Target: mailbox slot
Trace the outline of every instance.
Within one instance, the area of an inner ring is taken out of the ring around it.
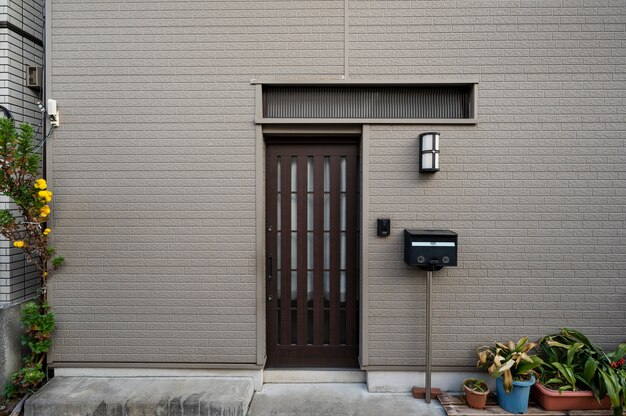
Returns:
[[[407,264],[431,270],[438,270],[444,267],[452,267],[457,266],[457,256],[458,236],[455,232],[448,230],[405,230],[404,237],[404,259]]]

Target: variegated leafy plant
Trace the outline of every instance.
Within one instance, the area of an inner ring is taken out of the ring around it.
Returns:
[[[502,377],[504,389],[508,394],[511,390],[513,385],[513,381],[525,381],[531,379],[534,369],[542,364],[542,360],[537,356],[529,353],[537,344],[528,341],[528,337],[523,337],[516,343],[512,341],[505,343],[496,342],[492,345],[479,347],[477,350],[478,358],[477,367],[482,368],[486,368],[492,378],[497,378]]]

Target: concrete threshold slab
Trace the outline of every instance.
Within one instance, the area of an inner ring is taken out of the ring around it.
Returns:
[[[143,415],[166,416],[206,416],[210,415],[231,416],[245,416],[254,393],[253,378],[242,377],[65,377],[55,377],[45,386],[25,403],[25,416],[117,416]]]
[[[329,383],[327,384],[265,384],[262,391],[256,393],[250,406],[248,416],[378,416],[382,415],[405,416],[445,416],[446,412],[436,399],[428,405],[422,400],[415,400],[410,393],[369,393],[365,384],[357,383]]]
[[[342,369],[331,368],[327,369],[271,369],[265,370],[263,375],[264,383],[354,383],[364,383],[366,379],[365,371],[357,370],[348,370]]]

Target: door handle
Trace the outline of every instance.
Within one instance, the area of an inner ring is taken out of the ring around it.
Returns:
[[[272,255],[268,255],[266,261],[267,275],[267,279],[270,280],[272,279],[272,272],[273,268]],[[272,297],[270,293],[267,299],[268,301],[272,301]],[[269,284],[268,287],[268,291],[271,291],[270,286]]]

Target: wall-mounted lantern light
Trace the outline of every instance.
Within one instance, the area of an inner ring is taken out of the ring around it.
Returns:
[[[439,133],[435,132],[429,132],[427,133],[420,134],[420,172],[435,172],[439,171]]]

